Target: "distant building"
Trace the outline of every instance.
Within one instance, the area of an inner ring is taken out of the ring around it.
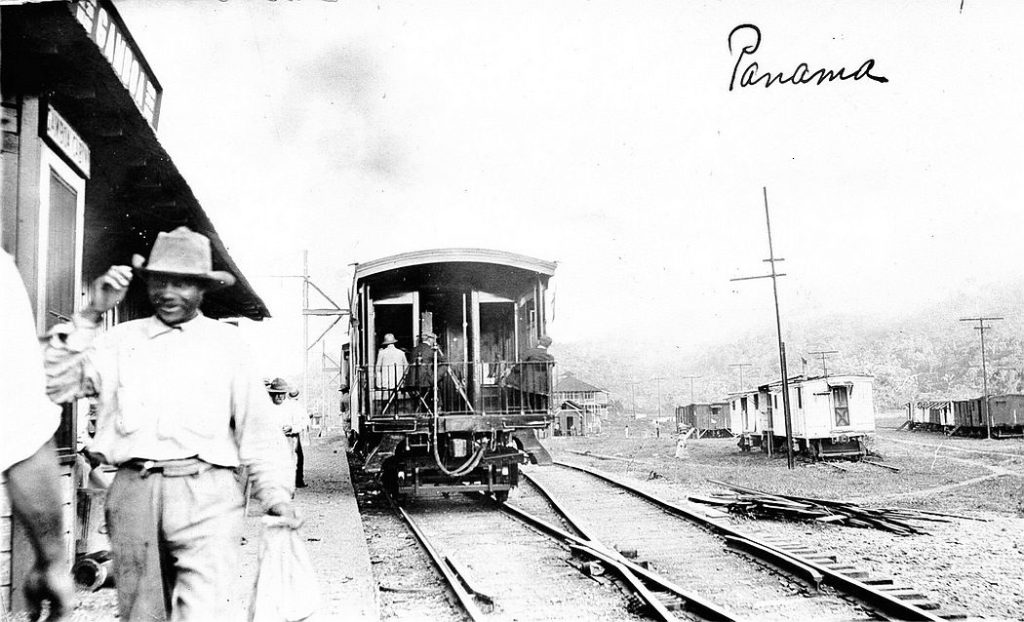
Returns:
[[[600,433],[603,419],[607,416],[609,392],[579,379],[568,373],[555,384],[553,393],[554,403],[559,405],[556,415],[555,435],[587,435]]]

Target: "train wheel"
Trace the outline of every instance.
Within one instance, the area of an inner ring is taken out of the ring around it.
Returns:
[[[501,503],[505,503],[508,499],[510,490],[503,490],[497,491],[497,490],[492,492],[493,497],[496,502]]]

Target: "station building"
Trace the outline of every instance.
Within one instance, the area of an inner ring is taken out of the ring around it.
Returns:
[[[603,421],[607,418],[609,395],[607,391],[579,379],[567,372],[556,384],[553,391],[553,404],[557,405],[555,433],[561,435],[585,436],[600,433]]]
[[[262,319],[269,316],[268,309],[239,270],[189,186],[156,136],[164,90],[111,0],[46,1],[0,4],[0,103],[2,107],[2,153],[0,167],[0,245],[14,257],[35,310],[37,331],[41,334],[83,307],[88,284],[113,264],[129,264],[134,252],[147,256],[157,233],[185,225],[211,238],[214,269],[231,271],[239,279],[235,286],[209,294],[202,310],[208,317]],[[79,461],[75,459],[83,437],[88,403],[65,406],[56,439],[60,456],[68,557],[73,560],[82,536]],[[5,490],[0,495],[0,590],[4,611],[18,611],[23,604],[21,582],[34,557],[24,532],[12,517]],[[143,287],[133,286],[124,302],[105,317],[107,326],[149,314]]]

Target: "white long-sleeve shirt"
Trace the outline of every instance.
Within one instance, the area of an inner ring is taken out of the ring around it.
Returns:
[[[389,344],[388,346],[378,351],[376,364],[377,378],[377,387],[380,389],[393,389],[398,387],[408,365],[405,353],[397,348],[394,344]]]
[[[0,249],[0,341],[0,377],[6,387],[0,399],[0,471],[6,471],[9,467],[30,457],[52,437],[60,421],[60,409],[46,399],[46,384],[41,353],[31,306],[22,280],[12,258]]]
[[[104,332],[77,314],[71,324],[61,324],[52,329],[45,353],[49,397],[59,403],[78,397],[96,396],[98,400],[96,435],[88,449],[114,466],[132,459],[165,460],[196,456],[211,464],[227,467],[247,466],[256,497],[267,506],[290,500],[292,489],[287,447],[260,376],[251,370],[249,351],[236,328],[201,315],[172,328],[155,317],[121,323]]]

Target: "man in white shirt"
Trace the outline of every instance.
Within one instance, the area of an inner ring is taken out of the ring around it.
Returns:
[[[107,517],[120,615],[122,620],[234,620],[244,611],[232,600],[240,559],[243,499],[235,478],[235,469],[245,465],[256,496],[271,514],[295,519],[287,449],[260,376],[251,369],[252,358],[235,327],[203,316],[199,309],[205,292],[235,283],[232,274],[213,270],[209,239],[181,226],[170,233],[159,233],[147,264],[141,256],[133,257],[135,272],[142,275],[155,316],[122,323],[101,334],[98,325],[103,314],[123,300],[134,273],[128,266],[113,266],[92,284],[90,303],[71,322],[52,328],[45,354],[49,396],[58,403],[86,395],[97,398],[96,434],[88,450],[102,461],[119,467],[106,499]]]
[[[6,386],[0,405],[0,467],[6,478],[6,488],[14,514],[25,528],[36,557],[35,563],[23,581],[31,618],[36,619],[44,601],[49,601],[50,619],[59,619],[71,607],[73,594],[62,524],[60,480],[52,437],[60,421],[58,408],[46,399],[45,376],[31,307],[23,282],[11,257],[0,249],[0,374]]]
[[[299,402],[289,398],[298,396],[298,391],[292,389],[288,383],[282,378],[275,378],[267,388],[275,407],[281,427],[290,445],[292,460],[295,466],[295,488],[302,488],[306,487],[304,480],[304,456],[302,444],[302,438],[308,428],[308,415]]]
[[[382,343],[383,347],[377,352],[376,367],[378,397],[381,409],[387,408],[390,403],[393,410],[399,398],[395,390],[400,387],[408,366],[408,362],[405,353],[396,347],[397,340],[392,333],[386,333]]]

